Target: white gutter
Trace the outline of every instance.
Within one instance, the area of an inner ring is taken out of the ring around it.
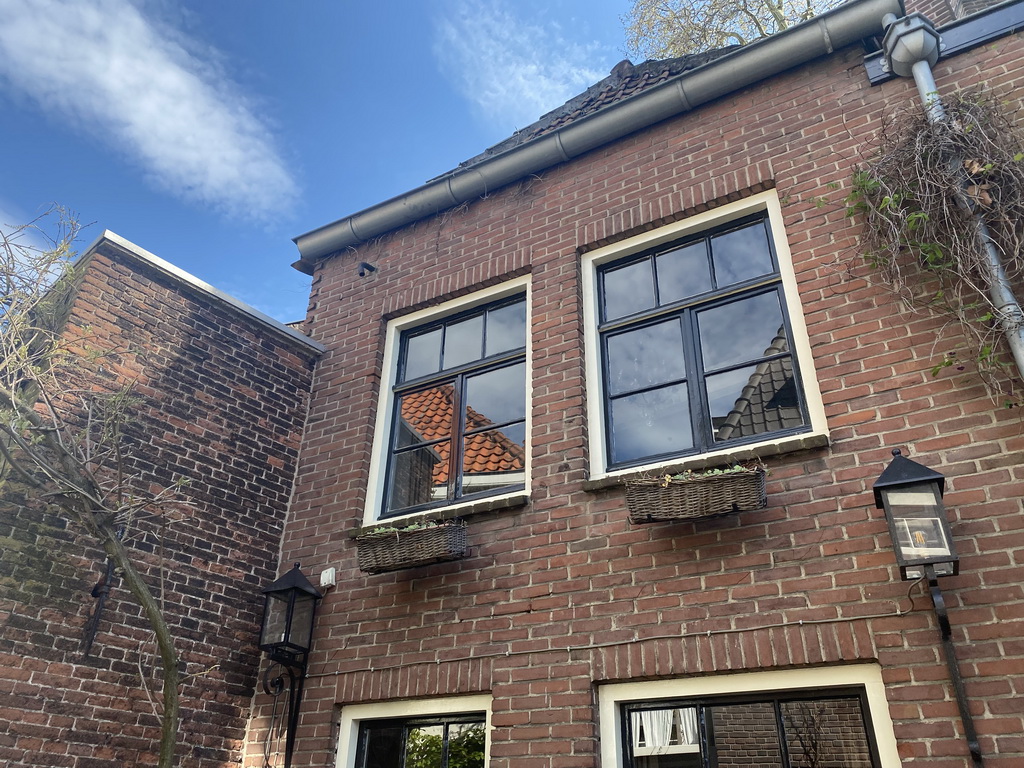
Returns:
[[[537,173],[674,116],[688,112],[728,94],[883,32],[882,21],[884,15],[904,12],[900,0],[852,0],[842,6],[782,32],[743,47],[709,63],[607,107],[545,135],[364,210],[294,238],[301,259],[292,266],[311,274],[317,260],[490,192],[526,176]]]

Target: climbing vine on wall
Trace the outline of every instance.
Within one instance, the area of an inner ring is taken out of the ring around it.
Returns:
[[[983,220],[1018,299],[1024,288],[1024,138],[1016,111],[986,91],[945,98],[946,120],[929,121],[921,109],[897,115],[883,126],[877,155],[855,172],[847,213],[864,219],[863,248],[870,265],[906,306],[939,314],[964,330],[964,341],[941,350],[933,374],[949,366],[976,369],[996,394],[1010,406],[1020,401],[1021,384],[1012,366],[998,322],[1000,309],[990,299],[991,278],[977,220]]]

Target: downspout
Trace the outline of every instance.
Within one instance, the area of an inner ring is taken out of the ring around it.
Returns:
[[[901,77],[913,77],[928,120],[933,123],[945,120],[946,115],[931,69],[938,60],[941,47],[940,37],[929,21],[919,12],[898,19],[890,12],[882,18],[886,30],[882,46],[886,68]],[[1010,345],[1018,370],[1024,379],[1024,315],[1012,292],[998,252],[980,212],[974,211],[977,235],[986,257],[985,266],[990,285],[989,291],[1001,328]],[[926,566],[930,573],[931,592],[942,635],[944,654],[952,681],[966,741],[975,768],[984,768],[979,740],[952,642],[946,609],[931,566]]]
[[[883,24],[886,29],[883,45],[885,64],[890,71],[901,77],[914,77],[928,121],[934,122],[945,121],[946,115],[931,69],[937,61],[942,47],[939,35],[931,24],[922,14],[915,13],[898,20],[893,13],[883,16]],[[1024,311],[1015,297],[1001,260],[999,251],[980,212],[975,209],[974,216],[978,238],[985,257],[984,265],[989,285],[989,293],[999,325],[1009,345],[1020,377],[1024,381]]]

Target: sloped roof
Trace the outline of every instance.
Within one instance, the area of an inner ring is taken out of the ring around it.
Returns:
[[[650,60],[635,66],[628,60],[621,61],[613,68],[608,76],[526,127],[517,131],[510,137],[462,163],[456,168],[435,178],[441,178],[473,166],[483,161],[563,127],[666,81],[675,76],[702,66],[740,47],[730,46],[702,53],[661,60]]]

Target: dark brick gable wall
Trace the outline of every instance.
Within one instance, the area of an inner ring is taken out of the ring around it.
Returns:
[[[928,596],[899,581],[886,524],[869,491],[896,446],[947,476],[947,500],[962,561],[961,575],[943,581],[957,645],[988,768],[1016,768],[1024,759],[1024,522],[1024,433],[1019,416],[951,369],[933,378],[939,324],[926,316],[907,314],[869,280],[858,254],[857,229],[841,206],[855,165],[872,150],[871,138],[884,118],[918,98],[913,83],[901,80],[868,87],[858,52],[849,49],[657,126],[475,202],[410,226],[322,263],[314,278],[309,331],[329,348],[318,369],[284,553],[312,572],[337,566],[339,584],[321,606],[296,765],[332,766],[337,710],[347,704],[472,693],[493,695],[492,768],[590,768],[597,764],[598,736],[595,684],[873,660],[881,665],[902,760],[931,768],[964,768],[968,758]],[[621,489],[587,490],[586,382],[579,252],[772,186],[779,195],[830,433],[830,446],[771,458],[768,509],[699,523],[630,526]],[[470,517],[468,560],[370,577],[358,570],[349,531],[362,524],[387,319],[528,273],[531,281],[531,501],[522,507]],[[940,64],[935,73],[941,91],[987,82],[1014,101],[1024,92],[1024,46],[1017,35]],[[254,765],[270,709],[263,701],[256,712],[249,763]],[[360,279],[359,261],[376,265],[377,271]]]
[[[262,605],[261,588],[277,577],[279,542],[289,498],[315,354],[312,349],[121,252],[109,242],[102,245],[85,270],[66,333],[92,349],[118,351],[82,368],[84,386],[106,387],[118,376],[137,380],[135,418],[129,429],[128,471],[141,473],[151,493],[187,478],[181,495],[189,501],[162,520],[140,519],[130,528],[128,541],[155,592],[163,590],[184,673],[178,764],[204,768],[239,765],[257,672],[256,636]],[[120,767],[153,764],[160,726],[150,699],[159,701],[160,690],[148,627],[116,575],[88,658],[81,649],[84,626],[96,603],[89,593],[105,569],[99,550],[55,511],[9,487],[0,522],[0,762],[6,766]],[[149,695],[139,680],[145,674]]]

